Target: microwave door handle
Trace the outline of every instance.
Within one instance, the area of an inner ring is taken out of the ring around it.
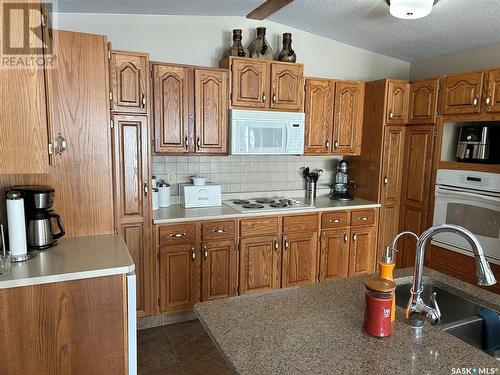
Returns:
[[[439,193],[446,195],[454,195],[460,197],[468,197],[480,200],[496,203],[500,203],[500,197],[494,197],[480,194],[461,191],[447,189],[439,187],[438,187],[436,192]]]

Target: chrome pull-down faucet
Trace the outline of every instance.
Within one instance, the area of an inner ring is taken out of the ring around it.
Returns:
[[[459,235],[466,239],[470,245],[474,254],[476,263],[476,276],[478,285],[485,286],[490,286],[496,283],[495,277],[486,259],[481,245],[475,236],[468,230],[459,226],[448,224],[432,227],[422,233],[417,242],[414,274],[412,287],[410,291],[410,296],[405,315],[407,323],[413,327],[422,327],[426,319],[431,325],[435,325],[439,323],[441,315],[436,299],[436,292],[431,297],[432,307],[427,305],[420,296],[423,290],[423,273],[425,250],[428,241],[435,235],[440,233],[449,232]],[[399,234],[393,242],[393,248],[397,239],[403,234]]]

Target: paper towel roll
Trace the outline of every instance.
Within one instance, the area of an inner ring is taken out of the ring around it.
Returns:
[[[7,194],[7,198],[6,202],[7,210],[8,232],[9,237],[10,251],[12,257],[17,257],[27,255],[27,249],[26,226],[24,206],[24,199],[20,197],[20,193],[16,191],[9,191]]]

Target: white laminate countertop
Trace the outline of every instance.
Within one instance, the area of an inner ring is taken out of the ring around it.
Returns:
[[[36,257],[24,262],[12,263],[10,274],[0,275],[0,289],[82,279],[128,273],[134,271],[135,266],[123,239],[120,235],[102,235],[73,238],[64,238],[59,241],[58,245],[41,252]]]
[[[380,207],[380,204],[374,202],[356,198],[350,201],[335,201],[326,196],[316,197],[313,206],[296,209],[286,210],[264,211],[248,213],[242,213],[224,204],[218,207],[202,208],[191,208],[187,209],[182,206],[177,204],[166,208],[161,208],[153,212],[153,224],[163,224],[187,221],[204,220],[213,220],[227,218],[247,217],[279,215],[286,214],[286,215],[304,213],[327,211],[345,210],[375,208]]]

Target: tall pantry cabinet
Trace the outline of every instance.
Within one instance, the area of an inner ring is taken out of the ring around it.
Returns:
[[[136,266],[135,272],[137,279],[137,304],[138,316],[145,316],[151,314],[153,309],[151,305],[153,289],[153,248],[152,244],[151,201],[150,196],[151,190],[149,118],[149,61],[148,54],[120,51],[110,51],[109,55],[110,77],[111,82],[109,96],[112,117],[111,122],[113,146],[113,163],[115,223],[116,229],[123,237]]]

